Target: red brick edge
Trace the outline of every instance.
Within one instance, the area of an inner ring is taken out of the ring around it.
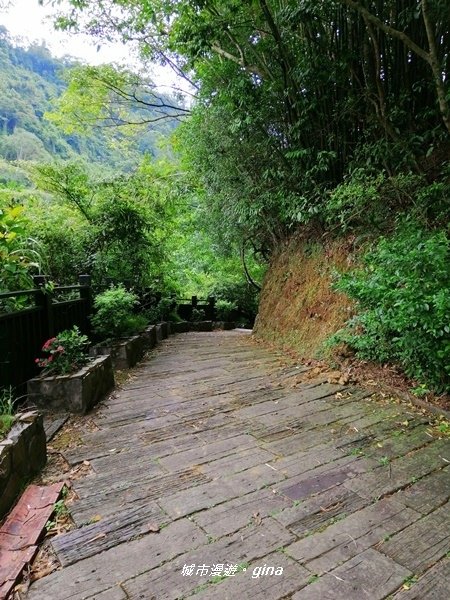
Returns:
[[[38,543],[43,533],[46,524],[54,510],[54,505],[60,495],[64,484],[60,482],[49,486],[40,486],[32,485],[28,486],[16,505],[9,514],[0,530],[0,600],[6,600],[19,579],[25,566],[32,561],[38,550]]]

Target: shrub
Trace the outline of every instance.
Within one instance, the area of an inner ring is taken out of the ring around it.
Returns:
[[[196,322],[200,322],[205,320],[206,316],[205,310],[201,309],[193,308],[192,312],[191,321]]]
[[[155,324],[164,321],[177,322],[181,321],[180,317],[176,314],[176,301],[172,298],[162,298],[158,303],[145,311],[145,314],[149,322]]]
[[[400,174],[394,177],[387,177],[381,173],[371,177],[363,173],[355,172],[351,178],[342,183],[331,191],[324,209],[324,215],[328,225],[343,232],[351,230],[374,231],[391,230],[393,225],[392,214],[412,209],[413,199],[418,197],[419,190],[426,189],[425,182],[417,175]]]
[[[49,355],[47,358],[36,358],[35,361],[38,366],[43,368],[43,375],[61,375],[75,372],[89,361],[88,350],[89,339],[84,335],[82,335],[78,327],[74,326],[72,330],[66,330],[60,333],[55,337],[51,338],[45,342],[42,348],[43,352]]]
[[[40,258],[35,248],[36,242],[28,236],[26,220],[23,216],[23,206],[14,206],[12,207],[0,207],[0,292],[25,289],[33,287],[32,272],[38,272]]]
[[[94,305],[95,313],[91,318],[91,322],[95,333],[103,339],[109,339],[132,334],[137,332],[145,327],[147,320],[141,315],[137,315],[133,313],[134,309],[139,302],[136,295],[128,291],[123,286],[112,287],[104,292],[97,295],[94,300]]]
[[[228,300],[220,299],[216,303],[215,307],[216,311],[216,316],[218,321],[231,321],[233,314],[237,312],[237,304]]]
[[[252,323],[258,311],[259,293],[255,288],[246,282],[226,282],[217,285],[210,291],[210,295],[214,296],[218,299],[217,303],[221,300],[225,300],[236,305],[239,313],[247,323]]]
[[[363,268],[341,275],[335,287],[357,301],[359,314],[348,324],[347,330],[336,336],[337,340],[346,342],[355,349],[360,357],[381,362],[393,361],[400,364],[408,376],[428,384],[437,391],[450,391],[450,268],[450,237],[443,231],[427,231],[417,224],[405,222],[391,238],[381,238],[377,245],[365,255]]]

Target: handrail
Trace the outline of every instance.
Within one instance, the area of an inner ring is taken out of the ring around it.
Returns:
[[[69,300],[65,300],[53,302],[52,305],[55,306],[73,305],[76,303],[81,304],[85,301],[84,300],[83,298],[74,298],[76,299]]]
[[[89,275],[79,275],[79,281],[74,280],[74,285],[54,285],[44,276],[34,276],[33,289],[0,292],[0,385],[10,385],[18,389],[23,389],[26,381],[37,374],[37,369],[35,361],[45,340],[53,337],[62,331],[77,325],[82,333],[89,335],[92,330],[89,317],[92,312],[92,290]],[[10,312],[3,312],[3,304],[8,309],[9,303],[26,304],[27,307],[18,306]]]
[[[0,300],[12,297],[14,297],[26,295],[35,295],[41,292],[41,290],[39,289],[30,289],[28,290],[24,290],[8,292],[1,292],[0,295]]]
[[[34,289],[12,291],[10,292],[0,292],[0,300],[9,298],[14,297],[28,295],[36,295],[43,292],[43,288],[32,288]],[[61,292],[78,290],[89,288],[89,285],[82,285],[78,284],[76,285],[60,286],[54,287],[51,291],[51,293],[56,292]]]
[[[90,287],[87,285],[81,285],[77,284],[79,285],[60,286],[53,288],[52,292],[70,291],[74,290],[78,290]]]

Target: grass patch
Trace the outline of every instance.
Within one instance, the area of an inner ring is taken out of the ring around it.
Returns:
[[[4,439],[11,428],[14,422],[14,416],[10,415],[0,415],[0,439]]]
[[[415,575],[411,575],[404,580],[403,585],[402,584],[403,589],[408,590],[418,581],[418,577]]]
[[[10,387],[8,388],[4,388],[0,390],[0,440],[5,438],[7,434],[10,430],[15,420],[14,413],[14,406],[15,400],[13,396],[12,388]]]

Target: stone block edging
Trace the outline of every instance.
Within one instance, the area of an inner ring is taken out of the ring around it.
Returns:
[[[6,438],[0,442],[0,520],[7,513],[22,491],[25,483],[33,476],[37,474],[46,463],[47,458],[46,439],[43,423],[43,416],[36,411],[31,411],[16,415],[16,420]]]
[[[110,355],[98,357],[77,372],[72,374],[49,377],[38,377],[27,381],[27,392],[29,400],[44,410],[79,413],[85,413],[101,400],[114,386],[114,376]]]
[[[90,350],[91,356],[101,356],[110,355],[114,370],[121,370],[128,369],[136,365],[142,358],[146,349],[146,341],[143,335],[139,334],[131,337],[118,340],[108,345],[99,345],[93,346]]]

